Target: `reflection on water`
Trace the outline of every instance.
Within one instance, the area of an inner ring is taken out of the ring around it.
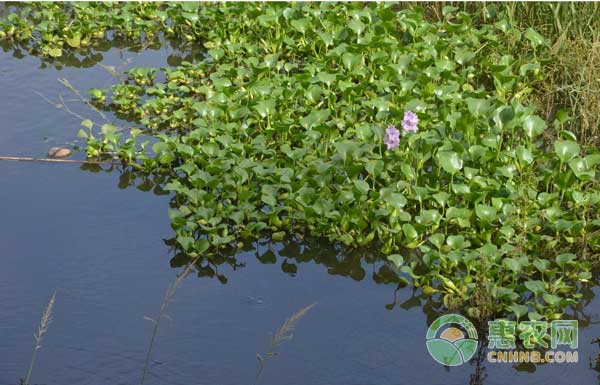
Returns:
[[[290,238],[281,243],[265,239],[245,243],[241,250],[225,250],[213,259],[200,259],[190,266],[190,258],[174,248],[166,212],[171,201],[163,187],[174,175],[140,175],[122,166],[21,164],[2,162],[0,200],[3,215],[0,223],[3,267],[0,271],[0,385],[13,384],[26,373],[32,346],[31,332],[50,291],[57,289],[56,317],[34,369],[33,382],[49,384],[137,384],[145,371],[147,384],[250,384],[263,364],[255,354],[264,358],[272,336],[284,321],[313,302],[319,303],[300,323],[291,342],[281,346],[279,357],[270,358],[259,378],[261,384],[417,384],[425,377],[432,384],[504,384],[508,380],[518,383],[596,383],[600,364],[594,361],[600,347],[588,342],[600,335],[600,305],[594,291],[598,281],[580,289],[584,300],[570,309],[565,317],[580,320],[580,363],[571,365],[488,364],[484,343],[469,364],[447,369],[431,360],[425,348],[425,333],[430,322],[447,311],[438,295],[426,296],[411,286],[375,251],[346,249],[315,239]],[[131,47],[118,41],[54,61],[27,56],[27,48],[3,44],[0,56],[0,94],[6,107],[0,110],[0,153],[31,155],[44,153],[49,146],[66,144],[75,138],[80,124],[35,95],[35,90],[51,97],[65,91],[55,79],[63,76],[80,90],[110,84],[112,76],[96,64],[116,66],[130,58],[133,66],[166,66],[193,59],[172,46]],[[169,258],[171,267],[191,272],[175,278],[167,265]],[[165,291],[174,281],[178,284],[165,303]],[[485,325],[479,325],[480,337],[486,334]]]
[[[40,70],[49,67],[60,70],[66,67],[77,68],[91,68],[103,62],[105,54],[116,49],[129,53],[140,53],[148,51],[158,51],[163,50],[166,45],[172,52],[166,56],[165,63],[160,64],[163,66],[178,66],[184,61],[193,61],[203,54],[196,47],[185,44],[175,40],[166,40],[161,38],[159,41],[133,44],[126,40],[116,39],[112,39],[108,41],[98,41],[89,47],[80,49],[76,52],[70,51],[66,51],[60,58],[37,57]],[[14,44],[11,41],[0,39],[0,48],[5,54],[9,54],[18,59],[22,59],[30,53],[28,47]],[[0,2],[0,18],[2,14],[3,4]]]

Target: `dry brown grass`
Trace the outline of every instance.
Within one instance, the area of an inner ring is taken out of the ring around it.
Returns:
[[[473,14],[477,22],[488,22],[492,19],[504,18],[523,31],[531,27],[546,37],[549,43],[549,59],[544,63],[543,70],[546,76],[537,86],[528,101],[538,106],[541,114],[550,123],[554,122],[557,112],[563,109],[568,110],[570,119],[563,128],[572,131],[584,146],[600,147],[600,2],[464,2],[430,2],[416,3],[403,3],[403,7],[421,7],[425,9],[425,15],[432,20],[443,19],[442,10],[444,6],[453,6]],[[519,56],[521,47],[515,46],[515,56]],[[547,136],[554,136],[555,132],[549,131]]]
[[[552,61],[546,65],[546,80],[540,83],[540,88],[533,95],[534,99],[540,106],[544,115],[548,119],[552,119],[558,110],[562,108],[568,109],[571,118],[565,127],[575,133],[583,145],[590,146],[598,146],[600,142],[600,34],[591,39],[562,39],[556,42],[551,51]]]

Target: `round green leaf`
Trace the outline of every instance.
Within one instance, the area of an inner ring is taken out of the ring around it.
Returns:
[[[554,143],[554,149],[559,158],[563,163],[573,158],[578,155],[579,155],[580,151],[580,146],[575,142],[567,140],[566,141],[558,140]]]
[[[439,151],[436,156],[440,164],[445,171],[449,173],[454,174],[463,168],[463,160],[459,157],[457,153],[453,151]]]
[[[387,260],[393,263],[396,268],[397,269],[398,269],[404,264],[404,260],[402,256],[398,254],[393,254],[388,256],[387,255]]]
[[[527,115],[523,120],[523,127],[527,136],[531,138],[539,135],[543,133],[547,126],[546,122],[538,116],[534,115]]]

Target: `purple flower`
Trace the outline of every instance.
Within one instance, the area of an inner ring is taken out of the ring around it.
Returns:
[[[417,132],[418,128],[417,126],[419,122],[418,116],[414,113],[410,111],[406,111],[404,115],[402,122],[403,131],[408,132]]]
[[[400,133],[398,129],[393,125],[389,125],[387,129],[386,128],[386,133],[384,138],[384,142],[387,146],[387,150],[392,150],[398,148],[400,140]]]

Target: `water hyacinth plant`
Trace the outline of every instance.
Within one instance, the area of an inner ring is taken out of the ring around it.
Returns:
[[[539,70],[546,48],[544,38],[534,31],[518,31],[500,14],[483,23],[456,8],[444,7],[441,21],[427,21],[421,8],[404,9],[395,3],[345,4],[341,3],[105,4],[35,4],[0,22],[4,37],[46,57],[80,48],[68,43],[78,31],[88,45],[106,36],[90,35],[89,12],[107,15],[93,30],[109,30],[140,41],[142,32],[180,38],[205,46],[206,56],[154,71],[148,68],[128,71],[128,78],[108,89],[92,91],[94,105],[129,120],[134,127],[128,134],[108,124],[98,127],[87,120],[80,134],[86,141],[89,157],[118,156],[129,168],[126,172],[148,179],[160,178],[162,187],[174,195],[169,213],[176,246],[192,259],[202,255],[216,259],[224,249],[240,247],[249,239],[268,236],[275,240],[306,235],[322,237],[349,247],[377,249],[401,277],[428,295],[439,296],[447,307],[464,307],[471,316],[481,316],[483,305],[493,312],[540,318],[557,318],[580,298],[600,248],[600,224],[597,168],[600,156],[596,148],[581,148],[573,134],[563,129],[563,116],[546,122],[524,101],[542,75]],[[139,24],[124,22],[123,13],[144,21]],[[521,55],[510,55],[512,46],[522,46]],[[72,26],[66,33],[60,27],[67,22]],[[556,141],[543,135],[551,130]],[[402,134],[393,125],[401,121]]]

